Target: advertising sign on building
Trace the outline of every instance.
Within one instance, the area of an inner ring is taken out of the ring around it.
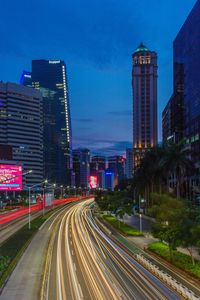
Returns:
[[[14,165],[0,164],[0,191],[18,191],[22,190],[22,166],[16,165]]]
[[[97,188],[97,176],[90,176],[89,181],[89,187],[94,189]]]

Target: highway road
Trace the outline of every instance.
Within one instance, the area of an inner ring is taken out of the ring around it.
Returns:
[[[49,226],[48,230],[52,232],[48,252],[43,285],[41,298],[49,300],[84,299],[100,300],[123,299],[125,300],[132,299],[142,300],[181,299],[177,294],[172,291],[143,267],[118,245],[113,241],[111,237],[100,229],[92,216],[91,207],[94,199],[90,199],[86,201],[76,203],[57,216]]]
[[[20,207],[20,208],[9,212],[1,213],[0,216],[0,245],[21,228],[26,224],[28,223],[28,208],[26,207]],[[54,208],[62,205],[66,205],[68,203],[76,201],[80,199],[80,197],[70,197],[72,198],[60,199],[54,200]],[[35,204],[37,205],[32,205],[31,210],[31,220],[32,220],[44,213],[43,212],[41,208],[41,205]],[[45,212],[52,208],[50,207],[46,207]]]

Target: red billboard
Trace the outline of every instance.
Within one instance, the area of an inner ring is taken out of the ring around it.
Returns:
[[[15,165],[1,164],[0,165],[0,191],[17,191],[22,190],[22,166]]]
[[[90,176],[89,179],[89,187],[92,188],[97,188],[97,176]]]

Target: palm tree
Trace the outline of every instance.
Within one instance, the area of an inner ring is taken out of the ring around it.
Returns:
[[[163,170],[160,163],[161,160],[165,154],[165,148],[161,146],[157,146],[157,147],[150,149],[145,155],[141,162],[139,169],[135,172],[133,183],[139,193],[144,195],[146,200],[149,201],[149,196],[150,192],[154,192],[155,183],[156,184],[158,184],[160,193],[161,193],[161,187],[163,174]]]
[[[151,185],[150,189],[152,193],[153,191],[154,193],[154,186],[155,184],[159,186],[159,191],[161,194],[162,184],[162,178],[164,173],[160,161],[161,163],[161,161],[165,155],[165,148],[162,146],[158,146],[153,148],[147,152],[145,158],[143,162],[144,163],[146,164],[147,174],[148,174]]]
[[[190,151],[186,148],[183,142],[181,142],[177,144],[172,143],[168,144],[165,148],[165,154],[161,160],[160,165],[160,167],[164,170],[165,170],[166,175],[168,178],[170,174],[175,173],[176,177],[176,190],[177,198],[180,198],[181,185],[183,182],[185,175],[189,172],[194,168],[192,162],[189,158]]]

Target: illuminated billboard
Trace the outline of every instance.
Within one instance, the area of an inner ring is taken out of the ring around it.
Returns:
[[[14,165],[0,164],[0,191],[18,191],[22,190],[22,166]]]
[[[89,187],[92,188],[97,188],[97,176],[90,176],[89,179]]]

